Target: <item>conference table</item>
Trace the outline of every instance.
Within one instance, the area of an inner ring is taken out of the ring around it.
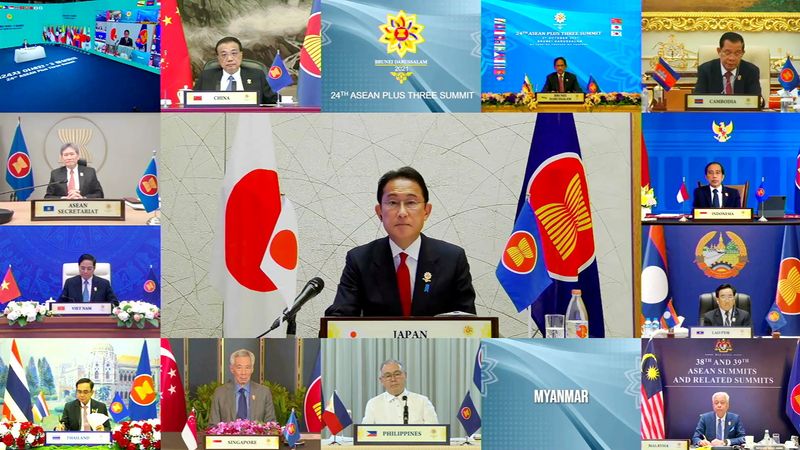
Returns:
[[[440,445],[436,446],[426,445],[353,445],[352,442],[344,442],[331,445],[327,438],[322,445],[322,450],[332,450],[344,448],[358,450],[439,450],[444,447]],[[468,445],[464,445],[464,439],[456,439],[451,441],[450,446],[455,446],[470,450],[477,450],[481,449],[481,441],[473,441]]]
[[[186,447],[179,432],[162,432],[161,437],[162,435],[161,450],[186,450]],[[299,450],[320,450],[320,434],[301,433],[301,440],[296,448]],[[198,450],[205,450],[205,433],[199,430],[197,434]],[[281,449],[287,449],[290,447],[286,444],[282,442]],[[395,450],[400,450],[396,448]]]
[[[0,338],[92,338],[160,338],[160,328],[150,326],[140,329],[135,326],[130,328],[118,327],[116,318],[109,316],[54,316],[46,318],[44,322],[37,322],[31,323],[24,327],[14,326],[9,326],[7,319],[0,319]]]
[[[46,58],[44,47],[40,46],[30,46],[26,48],[21,48],[15,49],[14,58],[14,63],[19,63],[31,61],[39,59]]]
[[[321,111],[321,107],[303,107],[294,105],[288,106],[281,105],[273,106],[226,107],[212,106],[199,106],[185,107],[181,105],[174,105],[167,107],[162,107],[161,112],[189,113],[312,113]]]
[[[143,210],[136,210],[125,204],[125,221],[120,221],[116,220],[112,221],[106,220],[85,220],[31,221],[31,203],[26,201],[19,202],[0,202],[0,209],[5,209],[12,210],[14,214],[10,222],[0,226],[15,225],[76,225],[80,226],[95,225],[146,225],[146,222],[154,215]]]
[[[694,220],[687,217],[687,220],[681,221],[679,217],[656,217],[652,215],[648,215],[646,219],[641,221],[643,226],[656,225],[685,226],[720,225],[720,224],[731,225],[766,226],[773,226],[796,225],[800,224],[800,217],[787,216],[781,219],[769,219],[765,221],[759,221],[757,216],[751,220]]]

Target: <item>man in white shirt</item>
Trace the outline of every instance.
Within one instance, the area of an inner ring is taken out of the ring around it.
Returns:
[[[401,363],[395,360],[387,360],[381,366],[379,373],[379,379],[386,392],[370,399],[367,403],[362,423],[367,424],[439,424],[438,418],[434,407],[428,398],[422,395],[411,392],[406,389],[407,374]]]

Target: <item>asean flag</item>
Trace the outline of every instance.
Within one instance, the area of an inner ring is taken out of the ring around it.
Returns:
[[[788,56],[781,70],[778,77],[779,81],[782,86],[786,91],[790,91],[797,87],[800,83],[800,78],[797,71],[793,65],[790,58]]]
[[[321,352],[319,352],[314,369],[310,377],[309,386],[304,399],[303,410],[303,416],[305,420],[306,430],[311,433],[320,433],[323,427],[322,416],[322,398],[321,375]]]
[[[158,391],[152,375],[148,350],[146,340],[142,348],[136,373],[132,382],[129,397],[129,411],[131,420],[141,420],[154,419],[158,418]]]
[[[796,431],[800,431],[800,347],[797,347],[787,387],[786,388],[787,396],[785,409],[787,416],[792,423]]]
[[[298,259],[297,221],[292,203],[281,195],[276,165],[270,119],[265,114],[240,114],[230,153],[221,194],[220,225],[217,229],[212,269],[214,285],[224,298],[223,332],[225,337],[253,337],[263,332],[265,321],[271,321],[293,303],[296,293],[296,270]]]
[[[307,23],[307,30],[300,53],[300,69],[298,77],[298,98],[300,106],[311,107],[318,107],[321,105],[322,87],[321,81],[322,73],[321,8],[321,4],[320,0],[314,0],[312,6],[310,16]]]
[[[663,226],[659,225],[654,225],[649,227],[642,264],[641,281],[641,290],[642,312],[645,318],[661,318],[672,296],[670,291],[665,240]]]
[[[800,230],[795,226],[785,226],[781,259],[776,290],[776,302],[777,306],[786,319],[786,324],[781,330],[781,334],[792,336],[800,335],[800,250],[798,246]]]

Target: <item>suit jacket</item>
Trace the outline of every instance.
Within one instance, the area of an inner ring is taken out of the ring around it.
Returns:
[[[568,72],[564,72],[564,82],[565,92],[572,92],[579,93],[583,92],[578,83],[577,77],[572,73]],[[547,75],[545,83],[541,92],[559,92],[558,73],[554,72],[548,75]]]
[[[214,392],[209,419],[209,425],[215,425],[221,422],[228,422],[236,420],[239,393],[237,391],[237,386],[234,381],[229,381],[223,385],[218,387]],[[261,422],[275,421],[276,419],[271,392],[268,387],[250,380],[250,395],[248,411],[248,419]]]
[[[719,58],[701,64],[698,68],[697,73],[697,81],[694,88],[694,93],[699,94],[721,94],[724,90],[724,79],[721,70]],[[740,94],[761,95],[761,88],[759,80],[760,72],[757,66],[742,59],[739,66],[739,70],[733,85],[734,90],[734,94]]]
[[[90,198],[104,198],[103,189],[98,179],[94,168],[77,165],[78,175],[79,189],[83,197]],[[66,167],[61,167],[51,171],[50,181],[44,199],[59,198],[67,196],[67,171]]]
[[[750,314],[745,310],[738,308],[733,309],[732,326],[739,327],[748,327],[752,326]],[[716,308],[704,314],[703,321],[703,326],[724,326],[722,314],[719,308]]]
[[[80,401],[76,399],[65,404],[61,420],[67,431],[81,431],[81,422],[82,416],[80,404]],[[108,415],[107,406],[101,402],[91,399],[89,411],[90,414],[94,412]],[[107,421],[103,424],[106,431],[110,431],[110,421]]]
[[[273,104],[277,103],[277,94],[273,92],[266,79],[266,74],[258,70],[245,67],[240,67],[242,81],[245,91],[254,91],[260,93],[259,99],[259,103],[264,104]],[[194,90],[199,91],[216,91],[225,90],[220,85],[223,69],[219,68],[202,71],[194,86]]]
[[[700,415],[698,423],[692,439],[693,444],[697,444],[704,436],[707,441],[713,441],[716,435],[716,414],[712,411]],[[728,411],[725,420],[725,439],[730,439],[730,446],[744,444],[745,440],[745,430],[738,415]]]
[[[131,37],[125,38],[126,37],[122,37],[119,41],[117,45],[132,47],[133,47],[133,41]]]
[[[712,198],[711,191],[708,185],[704,185],[695,189],[693,195],[693,208],[712,208]],[[721,196],[722,208],[741,208],[741,201],[739,191],[733,188],[730,188],[723,185]]]
[[[388,237],[354,248],[347,253],[346,262],[333,304],[326,311],[326,316],[403,316],[395,270]],[[417,269],[412,298],[411,316],[431,316],[456,311],[460,311],[475,314],[475,292],[472,285],[468,262],[464,250],[452,244],[421,235],[422,239]],[[429,282],[423,281],[426,273],[430,274]]]
[[[109,302],[114,304],[118,304],[118,300],[111,287],[110,282],[97,276],[93,276],[92,281],[92,290],[90,300],[92,302]],[[77,275],[66,280],[59,300],[63,302],[71,302],[78,303],[82,302],[83,295],[82,292],[83,288],[81,276]]]

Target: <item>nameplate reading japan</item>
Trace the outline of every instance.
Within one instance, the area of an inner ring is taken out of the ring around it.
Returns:
[[[686,96],[686,110],[759,110],[759,95],[733,95],[711,94],[690,94]]]
[[[91,302],[83,303],[64,303],[53,302],[49,303],[51,311],[59,315],[110,315],[112,312],[112,304],[110,303]]]
[[[540,93],[536,94],[536,99],[538,103],[584,103],[585,99],[585,93],[558,93],[552,92],[550,93]]]
[[[457,320],[353,320],[334,318],[329,318],[326,338],[382,338],[405,339],[456,338],[460,337],[469,338],[494,338],[492,331],[492,320],[488,318],[480,318]]]
[[[423,425],[381,425],[355,424],[354,445],[396,445],[405,443],[417,445],[449,445],[450,437],[450,424],[445,424],[437,425],[433,424]]]
[[[125,221],[125,209],[124,200],[100,199],[81,199],[77,200],[55,199],[31,200],[31,221],[78,220],[94,220]]]
[[[205,438],[205,446],[206,450],[223,449],[266,450],[276,450],[280,448],[280,441],[278,436],[267,436],[245,435],[238,436],[224,435],[207,435]]]
[[[694,208],[693,215],[694,220],[735,220],[752,220],[753,216],[752,209],[748,208]]]
[[[752,338],[752,331],[750,327],[692,327],[690,330],[690,338],[710,338],[714,339],[719,338]]]
[[[211,92],[191,91],[184,91],[184,105],[188,107],[211,106],[229,107],[234,106],[258,106],[258,96],[257,92],[251,91],[215,91]]]
[[[643,440],[641,444],[641,450],[689,450],[689,440]]]
[[[111,443],[111,436],[109,432],[103,431],[45,431],[45,445],[107,445]]]

